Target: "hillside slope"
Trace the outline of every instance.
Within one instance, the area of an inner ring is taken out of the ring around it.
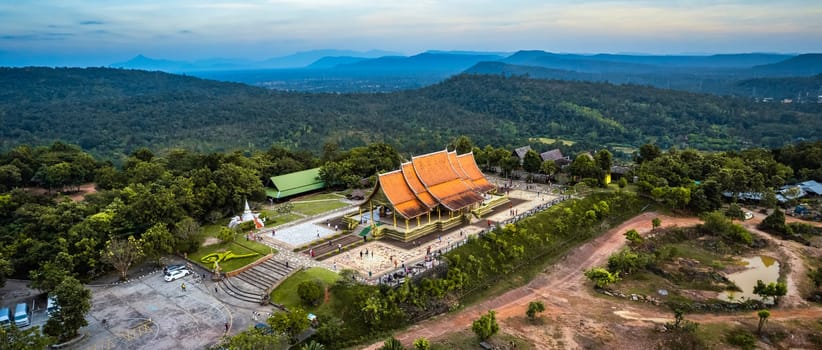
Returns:
[[[532,137],[564,138],[595,147],[607,144],[638,145],[655,140],[663,149],[687,141],[692,146],[709,150],[732,149],[753,145],[778,146],[798,138],[818,139],[822,132],[822,104],[756,104],[746,100],[657,89],[641,86],[542,80],[481,75],[460,75],[426,88],[387,94],[315,94],[276,92],[239,84],[225,83],[163,73],[110,69],[25,68],[21,69],[0,69],[0,92],[0,148],[7,149],[21,143],[43,144],[58,140],[77,144],[98,155],[113,159],[144,145],[156,150],[179,146],[200,151],[265,148],[273,143],[297,149],[319,150],[325,142],[335,142],[344,148],[381,140],[393,144],[404,152],[417,154],[443,148],[457,135],[466,134],[478,144],[520,145]]]

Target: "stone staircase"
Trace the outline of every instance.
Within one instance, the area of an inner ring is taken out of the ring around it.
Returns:
[[[337,253],[338,248],[338,244],[345,248],[364,241],[358,234],[348,234],[334,239],[329,242],[317,243],[301,251],[302,254],[309,255],[310,250],[313,249],[317,260],[323,260],[332,256]]]
[[[229,295],[237,299],[249,302],[260,303],[273,286],[274,286],[296,269],[297,267],[293,265],[286,267],[285,262],[273,259],[269,259],[262,263],[233,277],[229,277],[225,278],[219,282],[221,288]]]

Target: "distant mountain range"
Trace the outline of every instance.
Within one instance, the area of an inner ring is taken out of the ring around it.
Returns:
[[[409,56],[383,51],[314,50],[256,62],[225,59],[214,59],[186,62],[150,58],[140,55],[126,62],[113,64],[112,67],[183,73],[203,78],[244,83],[273,89],[318,92],[386,92],[416,88],[433,84],[459,73],[481,74],[522,75],[532,78],[605,82],[616,84],[636,84],[696,92],[779,98],[820,93],[817,89],[792,90],[787,87],[807,86],[807,84],[777,84],[785,89],[749,89],[751,83],[740,85],[741,81],[760,78],[795,77],[807,77],[822,73],[822,54],[805,54],[797,55],[761,53],[698,55],[580,54],[557,53],[535,50],[513,52],[443,51],[429,51]],[[763,96],[764,90],[777,95]]]
[[[308,66],[317,61],[329,57],[342,56],[362,58],[374,58],[386,56],[400,55],[395,52],[376,50],[365,51],[337,50],[326,49],[301,52],[285,56],[271,58],[260,61],[237,59],[214,58],[189,62],[150,58],[140,54],[125,62],[114,63],[109,66],[115,68],[137,69],[141,70],[160,71],[175,73],[202,71],[227,70],[272,69],[295,68],[302,68]]]

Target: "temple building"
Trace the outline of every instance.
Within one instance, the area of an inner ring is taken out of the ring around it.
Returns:
[[[496,187],[487,180],[478,167],[472,153],[458,155],[454,152],[442,151],[412,157],[412,161],[401,164],[400,169],[378,175],[378,180],[375,188],[362,205],[360,215],[352,216],[351,225],[370,224],[363,231],[378,237],[384,235],[398,240],[409,241],[433,232],[444,231],[468,222],[473,218],[479,218],[484,214],[490,212],[493,208],[508,202],[507,197],[494,194]]]

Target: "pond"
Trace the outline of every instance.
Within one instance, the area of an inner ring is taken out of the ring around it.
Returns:
[[[720,294],[718,298],[725,301],[741,301],[753,299],[756,300],[763,300],[757,295],[753,294],[753,289],[756,284],[757,280],[762,280],[766,284],[778,281],[779,273],[779,263],[776,259],[766,256],[757,256],[759,257],[745,258],[740,259],[746,262],[747,269],[734,273],[728,275],[727,278],[735,283],[742,291],[727,291]],[[772,303],[772,300],[767,301]]]

